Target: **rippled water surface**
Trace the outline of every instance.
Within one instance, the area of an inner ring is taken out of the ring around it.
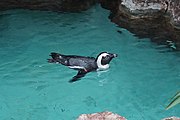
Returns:
[[[170,48],[166,48],[166,46],[158,46],[147,39],[139,39],[125,29],[119,28],[114,24],[109,21],[108,16],[109,12],[97,6],[87,11],[79,13],[60,13],[24,10],[13,10],[0,13],[0,104],[0,120],[75,120],[77,116],[83,113],[89,113],[105,111],[111,111],[119,114],[125,117],[129,120],[159,120],[165,117],[172,116],[180,116],[180,107],[179,105],[167,111],[165,110],[165,106],[169,103],[169,99],[180,89],[180,52],[172,52]],[[61,65],[47,63],[46,59],[49,58],[49,53],[53,51],[65,54],[72,54],[95,57],[102,51],[107,51],[119,54],[118,58],[112,60],[110,69],[102,72],[93,72],[88,74],[80,81],[73,83],[67,82],[78,72]]]

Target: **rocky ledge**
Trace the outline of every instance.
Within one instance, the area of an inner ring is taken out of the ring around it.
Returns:
[[[86,10],[96,3],[97,3],[97,0],[0,0],[0,10],[5,10],[19,8],[25,9],[40,10],[46,10],[55,11],[72,12],[77,12],[81,11]]]
[[[178,0],[111,0],[113,1],[105,0],[100,0],[102,7],[103,7],[110,10],[111,12],[110,19],[121,27],[128,29],[130,31],[140,38],[151,38],[152,41],[157,43],[160,44],[164,44],[169,46],[175,50],[180,50],[180,1]]]
[[[106,112],[97,113],[89,114],[83,114],[78,117],[77,120],[127,120],[125,118],[117,114],[115,114],[111,112],[106,111]]]
[[[159,13],[165,16],[166,16],[170,17],[171,21],[170,21],[175,27],[180,28],[180,1],[178,0],[122,0],[121,5],[126,6],[133,15],[140,17],[153,17],[154,15],[154,13]]]

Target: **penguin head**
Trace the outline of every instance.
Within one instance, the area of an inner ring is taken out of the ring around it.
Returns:
[[[109,64],[112,59],[118,56],[116,55],[118,54],[114,54],[106,52],[102,52],[97,56],[96,61],[97,65],[99,70],[104,70],[109,68]]]

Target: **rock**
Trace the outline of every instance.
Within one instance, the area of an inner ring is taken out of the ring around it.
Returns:
[[[137,15],[145,17],[145,16],[149,17],[151,14],[152,13],[160,12],[162,14],[166,15],[166,13],[169,14],[170,19],[171,17],[171,22],[173,22],[172,24],[177,27],[180,27],[180,1],[178,0],[157,0],[159,1],[155,0],[122,0],[121,6],[122,5],[123,5],[127,7],[131,13],[135,13],[136,14],[137,12]]]
[[[164,120],[180,120],[180,118],[174,117],[171,117],[167,118],[162,119]]]
[[[117,114],[115,114],[111,112],[106,111],[106,112],[97,113],[89,114],[83,114],[78,117],[77,120],[127,120],[125,118]]]
[[[166,41],[172,41],[172,43],[176,46],[172,48],[175,50],[180,50],[180,1],[178,0],[166,0],[168,1],[160,0],[121,0],[123,1],[117,0],[113,0],[110,5],[109,0],[100,0],[101,2],[102,7],[103,7],[110,10],[111,11],[111,15],[109,17],[111,20],[113,22],[135,34],[135,36],[139,37],[140,38],[149,38],[154,42],[158,43],[159,44],[164,44],[168,46],[170,44]]]
[[[86,10],[96,3],[97,3],[97,0],[0,0],[0,10],[5,10],[18,8],[38,10],[48,10],[55,11],[72,12],[78,12],[84,10]]]

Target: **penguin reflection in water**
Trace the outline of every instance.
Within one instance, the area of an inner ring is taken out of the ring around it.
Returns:
[[[77,75],[72,78],[69,82],[74,82],[85,76],[88,72],[96,71],[101,70],[105,70],[109,68],[109,64],[112,59],[118,56],[116,55],[118,54],[114,54],[106,52],[101,52],[96,58],[92,57],[79,56],[75,55],[65,55],[57,53],[52,52],[50,55],[52,58],[47,60],[50,63],[55,63],[64,65],[70,68],[78,71]]]

